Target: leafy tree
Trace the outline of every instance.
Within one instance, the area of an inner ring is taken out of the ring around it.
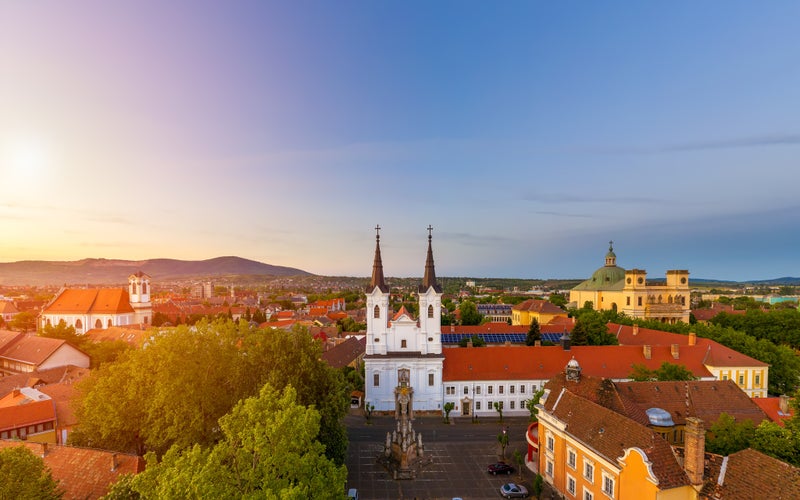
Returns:
[[[53,479],[49,470],[45,465],[42,459],[22,445],[0,449],[0,498],[5,499],[35,500],[44,499],[60,499],[64,493],[58,488],[58,482]]]
[[[765,420],[755,429],[755,433],[751,443],[752,448],[783,461],[796,465],[800,465],[800,436],[795,435],[791,429],[782,427],[774,422]]]
[[[532,399],[526,401],[526,407],[530,413],[530,418],[531,422],[538,422],[538,410],[535,406],[539,404],[540,400],[544,393],[544,388],[538,390],[533,394]]]
[[[478,312],[477,307],[474,302],[470,301],[463,301],[459,307],[461,320],[461,325],[479,325],[483,319],[483,315]]]
[[[550,294],[549,299],[550,302],[555,305],[563,308],[568,302],[566,297],[562,294],[556,293],[552,293],[554,294]]]
[[[467,338],[466,337],[459,340],[459,347],[466,347],[471,340],[473,347],[485,347],[485,342],[482,338],[477,335],[473,334],[471,337]]]
[[[239,401],[256,394],[265,383],[281,389],[291,382],[302,405],[315,405],[321,417],[319,438],[329,456],[342,463],[346,456],[347,437],[341,422],[349,403],[348,387],[341,372],[320,361],[321,347],[304,328],[298,328],[290,332],[254,329],[246,321],[236,324],[229,320],[210,323],[203,320],[193,330],[183,325],[154,338],[145,350],[126,351],[117,362],[103,365],[78,385],[79,395],[76,411],[80,423],[71,435],[71,444],[140,453],[153,451],[160,456],[174,445],[183,450],[194,445],[209,446],[222,438],[217,421]]]
[[[266,322],[267,320],[265,312],[260,309],[256,309],[253,313],[252,317],[252,321],[259,324]]]
[[[654,370],[650,370],[644,364],[634,364],[633,369],[629,377],[634,381],[682,381],[695,380],[694,374],[683,365],[671,363],[664,361],[660,367]]]
[[[366,417],[367,423],[371,421],[372,412],[374,411],[375,407],[371,403],[367,402],[364,407],[365,419]]]
[[[153,314],[152,325],[158,327],[170,322],[169,316],[162,312],[158,311]]]
[[[535,345],[535,341],[541,341],[541,331],[539,323],[537,319],[533,318],[526,337],[526,345],[531,346]]]
[[[522,468],[524,464],[525,459],[523,453],[518,450],[514,450],[513,456],[514,458],[514,462],[517,467],[518,472],[518,476],[521,481],[522,478]]]
[[[500,422],[502,425],[503,421],[503,402],[501,401],[499,402],[494,402],[493,405],[494,409],[499,413]]]
[[[301,404],[297,392],[289,385],[279,392],[267,384],[261,390],[258,396],[249,398],[237,404],[230,413],[220,419],[219,424],[223,438],[211,447],[196,446],[183,450],[176,446],[171,448],[159,463],[150,452],[146,470],[132,479],[124,486],[147,498],[342,498],[340,486],[346,482],[347,472],[344,466],[336,464],[325,456],[324,447],[316,438],[319,434],[321,416],[315,409]]]
[[[501,447],[501,455],[502,459],[505,459],[505,450],[509,443],[509,436],[507,430],[503,429],[497,436],[497,440]]]
[[[26,333],[36,329],[36,316],[32,313],[28,311],[24,311],[16,314],[8,323],[8,325],[11,329],[20,331]]]
[[[445,423],[449,423],[449,416],[452,410],[454,409],[455,405],[453,402],[448,402],[444,404],[445,418]]]
[[[734,418],[726,413],[722,413],[716,422],[712,424],[707,435],[706,444],[706,450],[710,452],[726,456],[749,447],[755,435],[755,427],[752,420],[747,420],[737,423]]]

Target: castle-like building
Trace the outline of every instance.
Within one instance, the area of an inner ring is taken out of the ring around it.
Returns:
[[[609,250],[605,257],[605,265],[594,272],[592,277],[582,282],[570,291],[570,302],[575,303],[576,307],[583,307],[587,302],[591,302],[595,310],[617,310],[632,318],[654,319],[666,323],[675,323],[679,321],[689,323],[690,307],[689,272],[685,270],[667,270],[665,284],[647,284],[647,271],[639,269],[626,270],[616,265],[616,256],[613,250],[613,242],[609,242]]]
[[[365,400],[374,406],[376,411],[395,411],[395,393],[404,381],[404,387],[411,387],[411,403],[413,410],[429,411],[442,409],[442,388],[443,360],[441,336],[441,308],[442,290],[436,279],[431,240],[432,227],[429,227],[427,256],[423,280],[418,289],[419,318],[415,319],[404,307],[391,317],[390,289],[385,282],[381,257],[379,227],[376,227],[376,246],[371,280],[366,289],[367,335],[365,361]]]

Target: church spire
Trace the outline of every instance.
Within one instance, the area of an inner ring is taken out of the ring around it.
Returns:
[[[387,293],[389,292],[389,288],[385,283],[379,242],[380,238],[379,234],[380,226],[376,224],[376,246],[373,267],[372,277],[370,283],[366,289],[367,293],[371,293],[375,288],[379,288],[382,292]]]
[[[419,290],[421,292],[426,292],[429,288],[433,287],[435,291],[441,293],[441,288],[436,281],[436,276],[432,248],[432,232],[433,228],[429,225],[427,229],[429,233],[428,238],[428,244],[427,255],[423,280]]]

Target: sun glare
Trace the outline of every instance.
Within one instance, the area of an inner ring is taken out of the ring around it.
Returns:
[[[7,179],[17,182],[21,182],[32,181],[38,178],[42,172],[46,169],[49,159],[48,149],[42,141],[35,139],[27,138],[29,139],[19,139],[7,142],[2,146],[2,164],[0,168]]]

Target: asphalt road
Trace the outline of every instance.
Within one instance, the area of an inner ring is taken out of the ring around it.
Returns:
[[[469,419],[451,419],[453,424],[445,424],[441,417],[417,417],[413,424],[416,433],[421,433],[426,456],[433,461],[420,470],[416,478],[408,480],[393,480],[389,473],[377,460],[383,450],[387,432],[394,430],[396,425],[394,417],[376,416],[368,423],[361,412],[355,412],[345,418],[350,442],[347,461],[348,473],[347,488],[358,488],[360,499],[451,499],[455,497],[466,499],[500,498],[499,489],[504,482],[515,482],[523,484],[529,491],[534,474],[523,465],[521,479],[518,471],[510,476],[492,476],[486,472],[486,467],[500,459],[501,449],[496,438],[505,426],[510,437],[505,453],[506,462],[516,466],[513,462],[514,450],[525,453],[528,447],[524,437],[528,424],[527,419],[506,418],[501,426],[498,419],[482,419],[474,423]]]

